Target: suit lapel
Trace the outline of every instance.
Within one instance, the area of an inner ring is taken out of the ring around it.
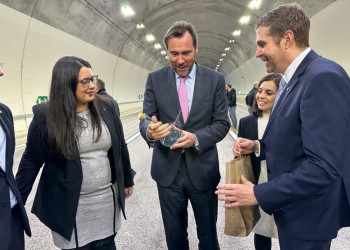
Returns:
[[[299,78],[304,72],[307,66],[314,60],[315,60],[318,55],[312,50],[311,50],[298,67],[282,94],[279,101],[278,102],[271,115],[269,120],[263,137],[265,137],[265,136],[279,113],[286,100],[294,88],[299,82]]]
[[[6,117],[2,111],[1,109],[0,112],[0,124],[5,134],[6,138],[6,158],[10,157],[11,147],[13,146],[14,148],[14,143],[13,139],[10,135],[10,130],[8,126],[7,121],[8,117]],[[6,172],[11,170],[9,169],[8,168],[8,160],[6,160],[6,164],[5,169],[6,167]]]
[[[176,111],[176,115],[178,114],[179,110],[181,110],[176,84],[175,75],[173,68],[170,66],[168,68],[168,71],[166,71],[166,79],[165,84],[167,84],[166,87],[166,94],[167,92],[170,96],[169,100],[170,99],[174,108]],[[174,119],[175,120],[176,116]],[[182,121],[183,123],[183,118]]]

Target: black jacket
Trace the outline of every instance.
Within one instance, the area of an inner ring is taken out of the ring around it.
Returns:
[[[253,87],[247,95],[245,99],[247,107],[248,106],[252,106],[253,104],[253,102],[257,92],[257,89]]]
[[[48,138],[45,113],[43,112],[45,103],[33,107],[34,117],[30,125],[28,133],[27,145],[21,160],[16,178],[23,200],[25,203],[32,188],[34,182],[42,165],[44,165],[33,204],[32,211],[44,224],[67,239],[70,240],[73,231],[82,182],[82,167],[79,159],[73,160],[61,159],[54,150],[50,150],[48,144]],[[112,146],[108,152],[108,156],[110,163],[112,174],[112,183],[117,182],[118,188],[118,192],[117,196],[118,202],[125,218],[125,197],[124,188],[134,186],[128,151],[124,138],[122,126],[119,117],[116,113],[114,107],[104,102],[100,105],[99,109],[102,117],[109,131],[112,142]]]
[[[227,93],[228,106],[231,107],[236,106],[236,90],[233,88],[231,88]]]
[[[25,231],[28,236],[31,236],[31,233],[28,220],[21,197],[20,193],[17,186],[13,173],[12,169],[13,165],[13,159],[15,148],[15,140],[13,120],[12,114],[9,108],[5,104],[0,103],[0,124],[3,130],[6,137],[6,163],[5,167],[6,171],[5,173],[1,167],[0,170],[0,250],[8,250],[8,245],[10,240],[11,230],[11,207],[9,193],[9,187],[12,191],[17,200],[17,205],[20,209],[22,222],[22,227]]]
[[[104,88],[102,89],[101,89],[96,93],[100,95],[101,95],[101,96],[106,98],[113,102],[113,104],[114,104],[119,115],[120,117],[120,111],[119,106],[117,102],[112,96],[108,94]]]
[[[238,131],[238,137],[241,137],[246,138],[252,140],[258,140],[258,127],[257,122],[258,124],[258,119],[255,115],[250,115],[240,119]],[[259,178],[260,172],[260,159],[255,156],[255,152],[250,154],[252,166],[255,179],[255,184],[257,183]]]

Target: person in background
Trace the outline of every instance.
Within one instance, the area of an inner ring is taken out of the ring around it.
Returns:
[[[0,250],[25,250],[24,230],[29,237],[31,236],[31,232],[28,219],[21,196],[16,183],[13,173],[13,160],[15,149],[15,137],[13,119],[11,111],[5,104],[0,103]],[[4,72],[2,66],[4,64],[0,61],[0,77],[4,75]]]
[[[26,202],[41,167],[43,166],[42,172],[32,208],[32,212],[47,226],[51,229],[55,246],[64,249],[116,249],[114,241],[115,236],[121,225],[121,214],[125,215],[125,199],[131,196],[134,184],[132,176],[128,150],[124,138],[122,125],[113,105],[93,93],[98,76],[93,74],[90,63],[80,58],[72,56],[66,56],[58,60],[53,69],[49,101],[33,107],[34,116],[29,128],[26,147],[25,151],[20,162],[16,180],[24,202]]]
[[[198,65],[195,61],[198,50],[197,35],[193,25],[184,21],[180,21],[171,26],[164,37],[164,42],[167,49],[170,65],[153,72],[148,75],[144,97],[143,112],[160,121],[154,124],[140,123],[140,130],[141,134],[149,146],[153,147],[151,174],[157,185],[168,249],[173,250],[188,250],[189,246],[187,229],[188,223],[188,201],[191,202],[197,226],[198,248],[202,250],[206,249],[210,250],[219,249],[216,226],[218,203],[214,190],[220,179],[218,156],[216,144],[225,137],[229,129],[229,121],[227,113],[227,103],[225,93],[225,80],[223,75],[213,70]],[[176,144],[169,148],[162,145],[159,140],[168,135],[171,127],[167,124],[175,120],[180,110],[182,114],[180,118],[183,125],[182,130],[182,137],[178,139]]]
[[[255,98],[256,92],[257,94],[258,84],[260,82],[255,82],[253,83],[253,87],[250,91],[245,98],[246,106],[247,104],[249,114],[252,114],[252,108],[253,102]]]
[[[273,214],[278,230],[280,249],[316,249],[321,250],[330,249],[332,239],[336,237],[340,228],[350,226],[350,108],[350,79],[344,69],[334,62],[321,57],[309,47],[310,20],[300,5],[293,3],[277,7],[259,19],[256,26],[257,42],[256,57],[263,61],[267,71],[283,74],[275,100],[269,121],[262,139],[258,141],[245,138],[238,138],[233,149],[235,156],[256,152],[262,160],[266,158],[268,178],[269,182],[254,185],[242,177],[243,184],[230,184],[218,186],[221,200],[228,201],[227,207],[247,206],[257,204],[268,214]]]
[[[273,104],[282,75],[280,74],[269,74],[261,79],[258,84],[258,90],[252,108],[252,115],[250,115],[240,119],[238,131],[238,137],[244,137],[253,140],[257,140],[262,138],[268,122]],[[276,225],[273,216],[266,214],[260,207],[261,218],[253,229],[254,234],[254,244],[256,250],[271,250],[271,238],[278,238]],[[267,182],[267,171],[266,160],[261,160],[252,153],[251,152],[250,157],[253,169],[256,184]]]
[[[230,84],[226,84],[225,86],[227,93],[228,107],[231,124],[230,130],[236,130],[237,126],[236,109],[236,91]]]
[[[105,82],[101,79],[99,78],[95,86],[95,93],[100,95],[112,101],[116,108],[119,115],[120,115],[120,111],[119,106],[117,102],[114,97],[113,97],[106,92],[105,86]]]

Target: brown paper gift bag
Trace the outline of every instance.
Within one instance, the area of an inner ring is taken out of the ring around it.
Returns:
[[[228,235],[244,237],[249,235],[251,231],[256,224],[260,218],[259,205],[253,206],[246,206],[229,208],[225,208],[225,226],[224,233]],[[250,159],[250,156],[242,156],[226,163],[226,184],[242,184],[240,177],[243,174],[245,178],[254,183],[254,176]]]

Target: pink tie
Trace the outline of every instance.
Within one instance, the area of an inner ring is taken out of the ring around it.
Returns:
[[[186,123],[186,121],[188,117],[189,112],[188,101],[188,95],[187,88],[185,84],[185,81],[187,77],[184,78],[180,77],[180,83],[178,89],[179,102],[180,102],[181,109],[184,122]]]

